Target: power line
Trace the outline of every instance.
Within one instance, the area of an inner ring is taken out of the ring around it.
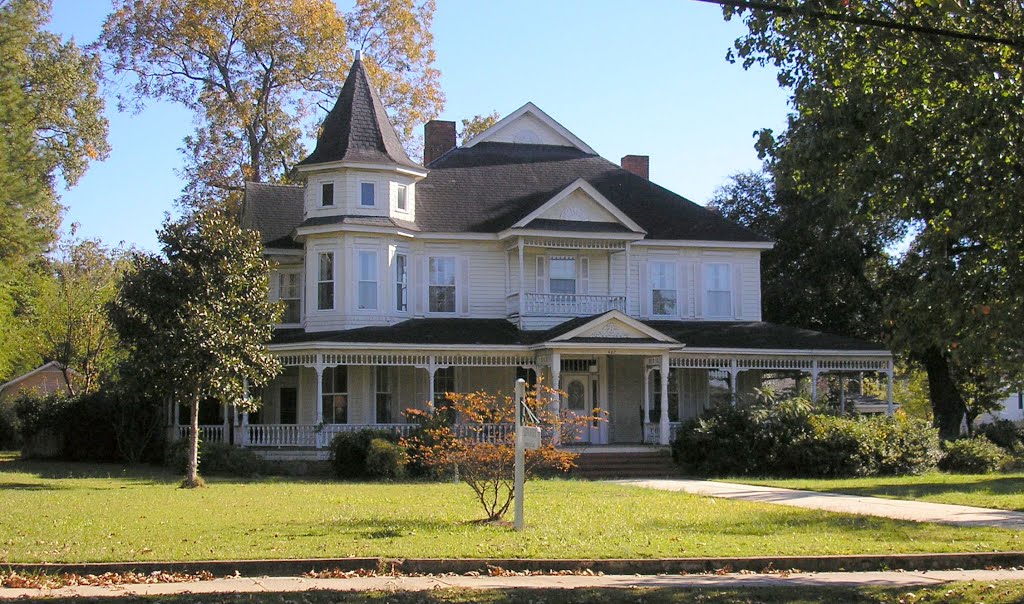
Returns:
[[[1024,39],[973,33],[880,19],[849,15],[802,7],[787,6],[766,2],[742,0],[695,0],[701,2],[737,8],[769,12],[775,14],[800,16],[822,20],[874,27],[978,42],[990,43],[1019,48],[1024,48]]]

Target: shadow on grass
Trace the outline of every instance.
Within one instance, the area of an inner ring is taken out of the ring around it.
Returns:
[[[372,540],[397,539],[413,535],[435,534],[446,535],[474,525],[470,522],[458,520],[438,520],[376,516],[366,518],[339,520],[314,524],[293,522],[277,524],[274,529],[283,537],[299,537],[303,538],[348,535],[355,538]]]
[[[913,601],[942,602],[953,604],[964,604],[981,600],[991,604],[1018,602],[1024,597],[1024,583],[1000,583],[994,586],[959,584],[916,587],[781,586],[596,589],[589,588],[566,590],[540,589],[478,590],[448,589],[419,592],[384,591],[370,592],[343,592],[324,590],[290,593],[270,592],[238,594],[189,594],[159,597],[162,604],[208,604],[231,603],[272,604],[331,604],[341,602],[363,603],[428,604],[479,602],[498,604],[520,604],[550,602],[615,604],[633,602],[682,604],[720,602],[779,604],[792,603],[821,604],[839,602],[858,604],[903,602],[907,592],[914,591]],[[119,596],[102,598],[46,598],[48,604],[80,604],[87,602],[98,604],[150,604],[152,599],[133,596]]]
[[[1024,494],[1024,477],[1001,477],[997,475],[992,477],[984,476],[968,482],[928,482],[908,484],[896,483],[880,483],[862,487],[846,486],[831,488],[827,492],[839,493],[860,496],[884,496],[905,499],[914,499],[930,496],[961,493],[998,496],[1003,495],[1010,496]],[[1022,507],[1012,508],[1017,511],[1024,511]]]

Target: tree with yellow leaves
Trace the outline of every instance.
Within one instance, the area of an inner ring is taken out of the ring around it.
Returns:
[[[237,210],[245,181],[281,181],[304,154],[301,138],[313,134],[328,106],[322,103],[337,96],[355,49],[363,52],[365,64],[393,121],[409,145],[415,125],[435,117],[443,106],[430,29],[434,10],[433,0],[416,5],[413,0],[357,0],[353,11],[343,15],[331,0],[117,0],[103,27],[98,44],[107,52],[115,75],[129,75],[128,86],[121,94],[122,107],[141,108],[145,99],[163,99],[182,104],[195,113],[196,130],[184,140],[186,188],[181,202],[187,207],[200,207],[214,200]]]

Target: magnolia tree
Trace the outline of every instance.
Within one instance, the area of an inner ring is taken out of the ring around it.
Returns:
[[[133,255],[133,265],[121,283],[117,297],[111,307],[111,318],[123,341],[130,346],[130,359],[139,378],[160,394],[172,396],[191,409],[189,452],[184,487],[203,486],[198,474],[198,406],[204,398],[237,401],[245,396],[245,382],[258,387],[273,378],[281,367],[267,346],[281,311],[279,304],[267,300],[270,266],[263,256],[257,233],[243,230],[228,215],[207,209],[175,222],[167,222],[159,234],[164,256],[138,252]]]
[[[512,396],[479,391],[471,393],[447,393],[442,408],[410,409],[404,414],[421,427],[401,442],[410,451],[411,462],[439,473],[456,472],[459,479],[471,487],[489,522],[499,521],[508,510],[514,497],[515,419],[516,404]],[[541,473],[567,472],[573,468],[576,454],[556,446],[558,442],[575,442],[582,432],[598,421],[606,421],[606,413],[598,409],[591,415],[578,416],[569,412],[557,413],[550,410],[548,404],[561,393],[539,383],[526,392],[525,404],[536,419],[535,424],[541,428],[543,437],[540,448],[525,451],[525,478],[529,479]]]

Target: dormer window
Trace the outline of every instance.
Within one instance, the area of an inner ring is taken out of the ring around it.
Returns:
[[[323,207],[334,206],[334,182],[324,183],[323,182],[321,190],[321,204]]]
[[[362,182],[360,188],[360,205],[364,207],[375,207],[375,185],[371,182]]]
[[[396,206],[398,210],[407,211],[407,187],[404,185],[398,185],[396,195]]]

